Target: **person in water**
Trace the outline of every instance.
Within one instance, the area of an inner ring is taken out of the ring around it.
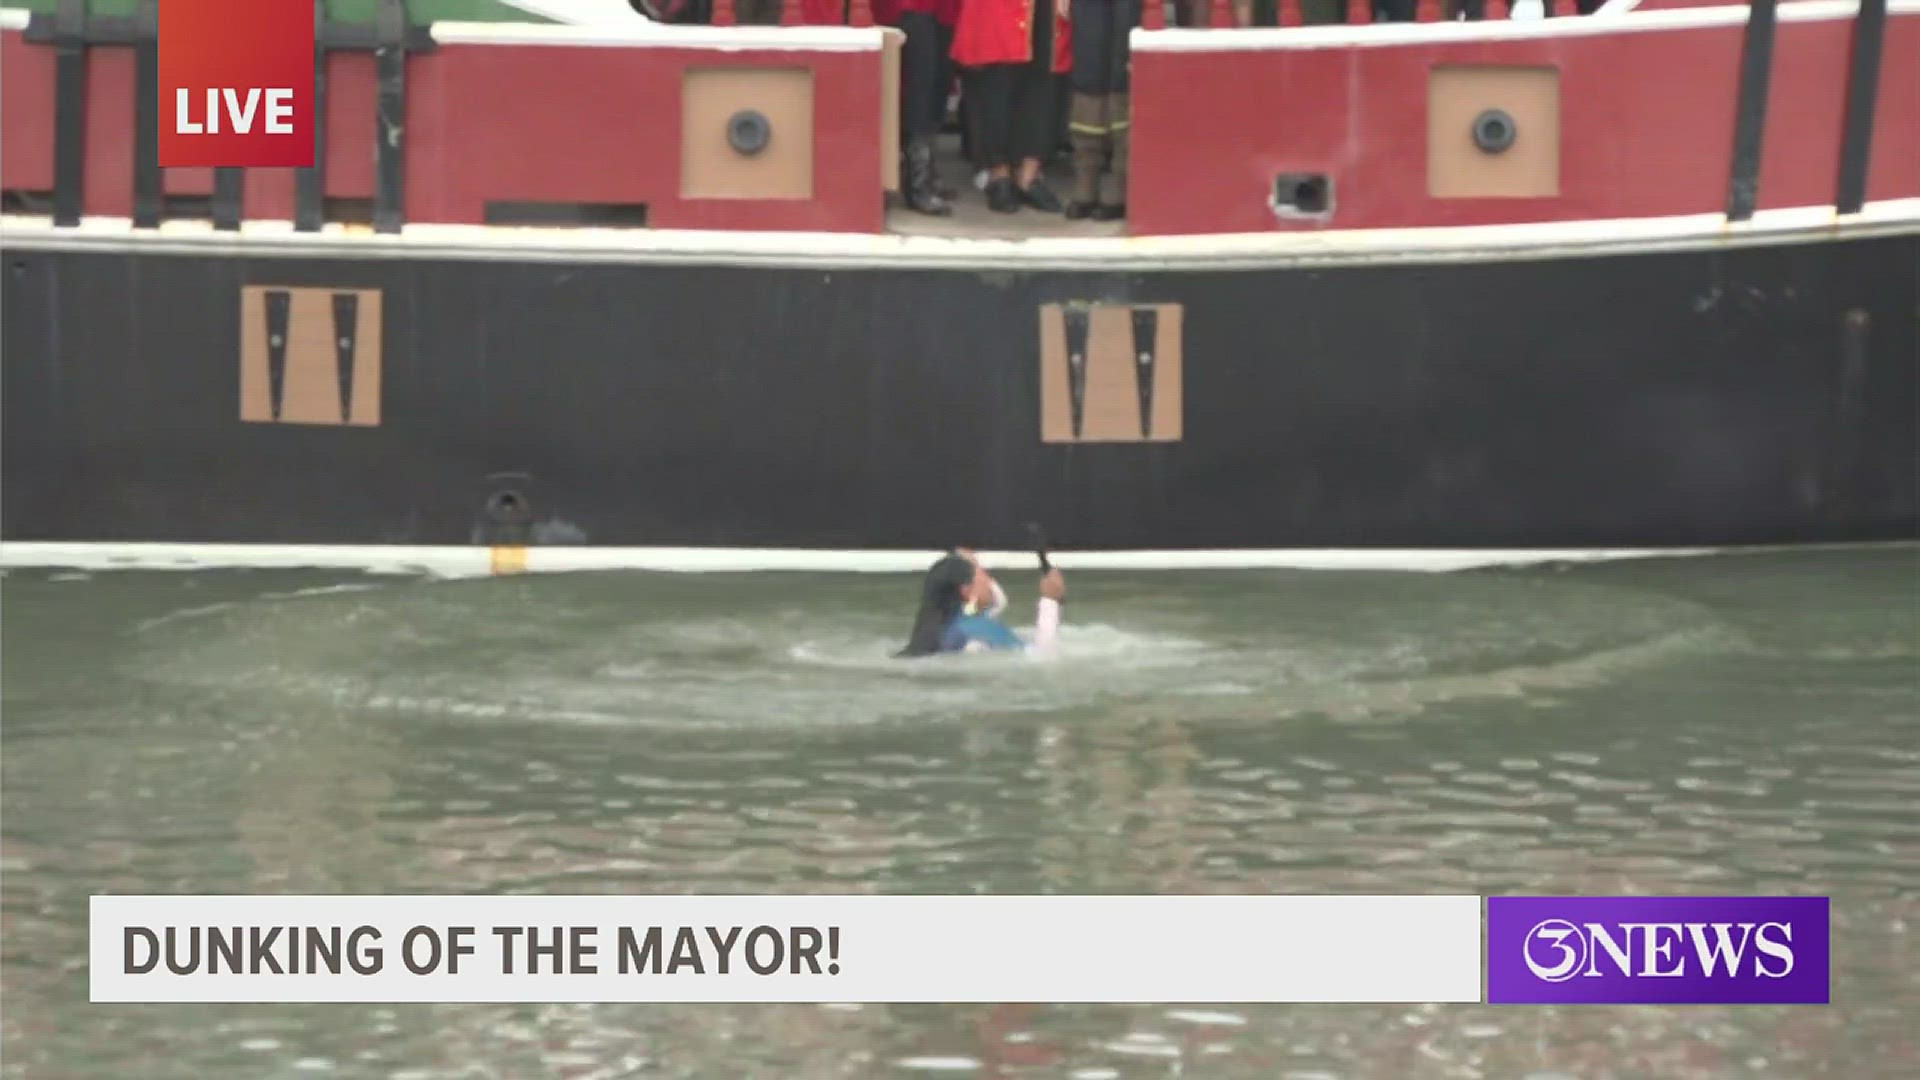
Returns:
[[[1034,638],[1029,644],[997,617],[1006,604],[1005,593],[967,549],[957,549],[936,562],[924,576],[922,598],[907,645],[897,654],[902,657],[917,657],[958,652],[1048,650],[1056,643],[1065,591],[1064,580],[1059,571],[1050,567],[1042,574]]]

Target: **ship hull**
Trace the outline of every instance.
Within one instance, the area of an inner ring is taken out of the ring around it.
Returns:
[[[1355,259],[1339,265],[1074,268],[640,264],[593,258],[364,258],[236,251],[10,249],[4,284],[4,536],[11,541],[434,545],[488,543],[877,549],[1023,545],[1028,521],[1044,521],[1058,544],[1086,550],[1679,546],[1908,539],[1920,531],[1920,235],[1431,263]],[[1178,384],[1135,438],[1062,433],[1049,415],[1048,319],[1096,307],[1151,310],[1177,327],[1155,345]],[[261,346],[262,290],[363,297],[339,359],[346,416],[296,416],[287,402],[317,360]],[[261,405],[263,362],[276,397]]]

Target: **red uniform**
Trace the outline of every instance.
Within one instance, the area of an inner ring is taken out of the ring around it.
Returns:
[[[1033,31],[1031,21],[1037,12],[1054,19],[1052,71],[1059,74],[1071,71],[1071,23],[1058,14],[1053,0],[963,0],[956,27],[952,59],[964,68],[1001,64],[1024,64],[1031,61]]]

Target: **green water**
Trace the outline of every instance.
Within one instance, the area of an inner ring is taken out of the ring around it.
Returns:
[[[915,583],[896,576],[596,574],[457,582],[315,573],[9,573],[4,582],[4,717],[0,729],[0,1076],[194,1078],[1058,1077],[1062,1078],[1915,1077],[1920,1061],[1920,551],[1909,547],[1432,575],[1365,573],[1070,574],[1068,626],[1058,661],[981,657],[903,664],[885,658],[906,631]],[[85,902],[93,892],[1784,892],[1834,895],[1835,1005],[1826,1009],[1377,1007],[93,1006],[86,1003]],[[1031,614],[1025,569],[1005,575],[1018,614]]]

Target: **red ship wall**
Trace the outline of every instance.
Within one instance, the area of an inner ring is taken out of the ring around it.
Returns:
[[[1136,50],[1131,230],[1139,235],[1426,226],[1662,216],[1717,212],[1725,208],[1744,26],[1732,24],[1695,29],[1553,34],[1507,40],[1175,51],[1144,42]],[[655,227],[879,232],[884,227],[881,185],[883,59],[881,50],[666,48],[651,44],[596,46],[454,43],[409,60],[405,212],[409,222],[482,223],[488,201],[644,204]],[[709,66],[811,69],[814,74],[813,196],[793,199],[684,199],[680,198],[681,81],[686,70]],[[1557,193],[1549,197],[1435,198],[1428,193],[1428,74],[1438,65],[1552,68],[1559,76],[1560,157]],[[1833,203],[1854,22],[1850,18],[1779,23],[1758,191],[1760,209]],[[1920,16],[1900,12],[1888,18],[1867,194],[1870,201],[1920,196]],[[7,135],[0,177],[9,190],[46,191],[52,187],[53,49],[0,34],[0,123]],[[89,66],[85,209],[91,215],[131,215],[133,51],[96,47]],[[333,199],[370,200],[374,186],[374,64],[363,54],[330,58],[325,192]],[[1321,220],[1278,220],[1267,201],[1279,173],[1322,173],[1333,181],[1334,210]],[[244,195],[246,219],[291,219],[295,178],[290,170],[249,170]],[[212,185],[206,170],[168,170],[169,194],[206,194]]]
[[[408,220],[476,222],[489,199],[522,199],[569,203],[645,203],[651,224],[663,227],[879,232],[885,204],[879,187],[881,51],[690,51],[686,49],[453,45],[415,61],[408,74],[420,104],[408,112],[414,140],[409,158]],[[806,67],[814,74],[813,198],[809,200],[681,199],[681,86],[686,70],[716,66],[776,69]],[[524,94],[501,93],[500,87],[528,87]]]
[[[6,133],[5,155],[0,157],[0,174],[7,190],[46,191],[53,189],[54,103],[54,50],[25,42],[18,30],[0,34],[0,129]],[[85,158],[86,211],[90,216],[125,217],[132,215],[134,54],[130,48],[95,48],[89,56]],[[329,199],[370,200],[374,194],[374,62],[370,54],[335,53],[328,58],[327,159],[325,194]],[[245,218],[291,220],[294,206],[294,171],[254,168],[247,173],[244,214]],[[213,188],[211,168],[176,168],[163,170],[164,190],[168,196],[208,196]]]
[[[1426,42],[1364,47],[1246,49],[1219,51],[1136,49],[1133,173],[1129,207],[1136,234],[1260,232],[1283,228],[1377,228],[1682,215],[1725,210],[1744,25],[1696,29],[1565,35],[1491,42]],[[1560,72],[1560,194],[1547,198],[1432,198],[1428,189],[1428,78],[1438,64],[1555,68]],[[1830,205],[1835,197],[1853,20],[1780,22],[1777,29],[1759,188],[1759,209]],[[1867,195],[1869,201],[1920,196],[1920,16],[1891,15],[1887,25]],[[1323,173],[1333,181],[1335,212],[1324,222],[1278,220],[1267,204],[1276,174]]]
[[[411,222],[482,223],[487,201],[645,205],[654,227],[879,232],[885,217],[880,174],[882,55],[881,49],[767,49],[747,51],[689,48],[455,43],[409,59],[405,213]],[[681,194],[681,83],[684,72],[702,68],[809,69],[813,76],[813,197],[802,199],[682,199]],[[7,190],[46,191],[53,187],[54,51],[7,30],[0,38],[0,127],[7,133],[0,180]],[[123,217],[132,215],[134,60],[131,48],[94,48],[89,57],[85,159],[85,208],[88,215]],[[374,60],[364,53],[328,57],[326,196],[333,199],[368,200],[374,196]],[[244,218],[290,220],[294,211],[294,170],[249,169],[246,176]],[[205,195],[212,190],[211,169],[169,169],[164,178],[168,195]]]

